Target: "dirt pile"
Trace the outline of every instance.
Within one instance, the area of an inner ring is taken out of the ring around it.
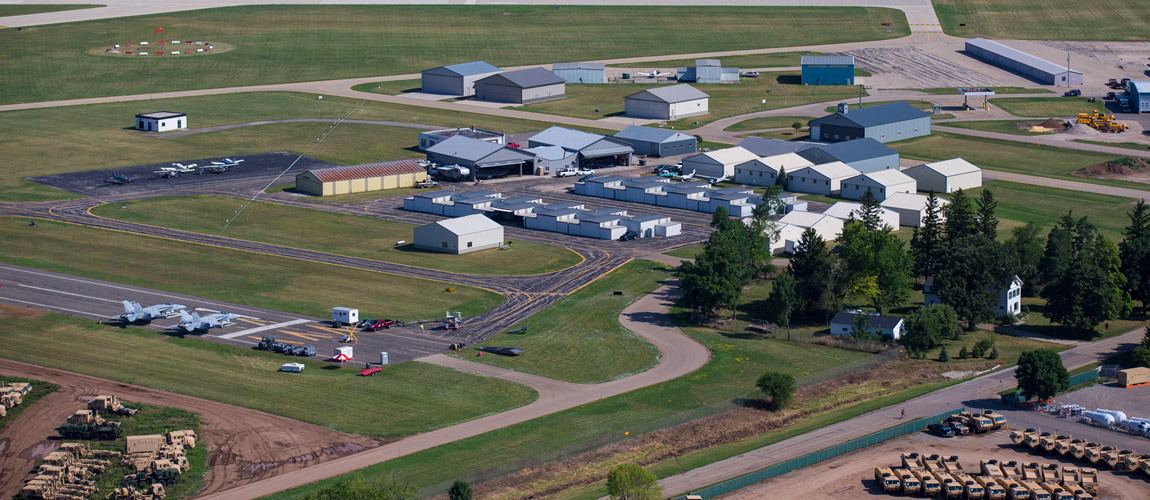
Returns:
[[[1066,134],[1081,136],[1098,136],[1103,133],[1086,124],[1076,123],[1065,130]]]
[[[1147,171],[1150,167],[1150,162],[1144,159],[1138,158],[1122,158],[1117,160],[1095,164],[1079,170],[1072,172],[1072,175],[1083,177],[1100,178],[1120,178],[1127,177]]]
[[[1060,131],[1065,129],[1065,123],[1061,120],[1050,118],[1038,124],[1038,126],[1049,129],[1053,130]]]

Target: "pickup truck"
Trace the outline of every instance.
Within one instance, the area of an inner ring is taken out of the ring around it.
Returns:
[[[425,188],[434,188],[439,186],[438,182],[434,180],[430,179],[426,179],[417,184],[417,187],[422,189]]]
[[[575,176],[580,174],[577,170],[563,170],[556,173],[557,177],[570,177]]]
[[[1081,95],[1081,91],[1077,89],[1067,90],[1063,95],[1063,97],[1076,97]]]

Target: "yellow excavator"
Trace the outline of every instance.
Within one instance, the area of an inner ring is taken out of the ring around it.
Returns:
[[[1125,124],[1117,121],[1115,115],[1107,115],[1094,110],[1093,113],[1079,113],[1076,123],[1085,124],[1102,132],[1107,133],[1118,133],[1123,132],[1129,127]]]

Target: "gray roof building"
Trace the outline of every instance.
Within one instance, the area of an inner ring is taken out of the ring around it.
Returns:
[[[675,119],[709,113],[709,95],[687,84],[680,84],[671,86],[652,88],[624,97],[625,115],[640,118],[667,119]]]
[[[805,145],[797,151],[798,155],[817,165],[838,161],[847,164],[863,173],[873,172],[892,168],[897,169],[899,164],[899,152],[871,138],[864,138],[849,141],[822,145]]]
[[[565,80],[550,71],[543,68],[529,68],[520,70],[490,75],[475,82],[475,94],[477,99],[498,102],[526,104],[565,97]]]
[[[695,136],[672,130],[653,127],[630,126],[613,135],[614,138],[630,144],[636,154],[660,157],[694,153],[697,149],[697,140]]]
[[[667,103],[677,103],[700,99],[709,98],[707,94],[687,84],[676,85],[663,87],[658,87],[646,90],[627,96],[626,99],[634,99],[655,100]]]
[[[761,157],[775,156],[780,154],[793,153],[808,145],[804,143],[752,136],[744,139],[740,142],[737,145]]]
[[[800,61],[800,65],[855,65],[855,60],[853,56],[801,56]]]
[[[810,121],[810,136],[813,141],[834,142],[846,141],[862,138],[872,138],[881,142],[888,142],[922,136],[930,134],[930,115],[905,102],[898,101],[890,103],[867,107],[851,111],[845,106],[839,106],[842,111]]]
[[[424,70],[421,74],[421,88],[422,92],[464,96],[474,95],[474,82],[484,77],[501,72],[502,70],[484,61],[475,61],[450,65]]]
[[[614,138],[557,126],[553,126],[529,138],[528,143],[529,148],[534,148],[542,146],[557,146],[574,153],[578,153],[578,165],[589,168],[606,167],[628,164],[634,149],[627,143]]]
[[[602,70],[606,68],[604,63],[590,62],[571,62],[569,63],[554,63],[552,66],[553,70],[582,69]]]
[[[456,135],[426,149],[428,160],[443,165],[455,164],[475,170],[474,175],[480,178],[498,173],[523,175],[525,173],[534,173],[534,155],[522,150],[467,137]]]
[[[1047,85],[1078,84],[1083,84],[1083,74],[1077,71],[1069,70],[1066,66],[1048,61],[997,42],[980,38],[965,41],[965,52],[969,55]]]

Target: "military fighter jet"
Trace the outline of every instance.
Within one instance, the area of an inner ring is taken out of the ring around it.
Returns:
[[[124,313],[119,317],[130,324],[139,321],[150,321],[156,319],[166,318],[177,315],[178,311],[182,311],[186,306],[169,302],[150,306],[145,308],[139,302],[123,300],[122,302],[124,306]]]
[[[176,330],[184,330],[188,332],[202,331],[206,331],[213,328],[220,328],[234,324],[231,320],[241,316],[238,314],[223,312],[212,314],[202,317],[196,311],[189,315],[186,311],[180,310],[180,323],[170,326],[169,329]]]

